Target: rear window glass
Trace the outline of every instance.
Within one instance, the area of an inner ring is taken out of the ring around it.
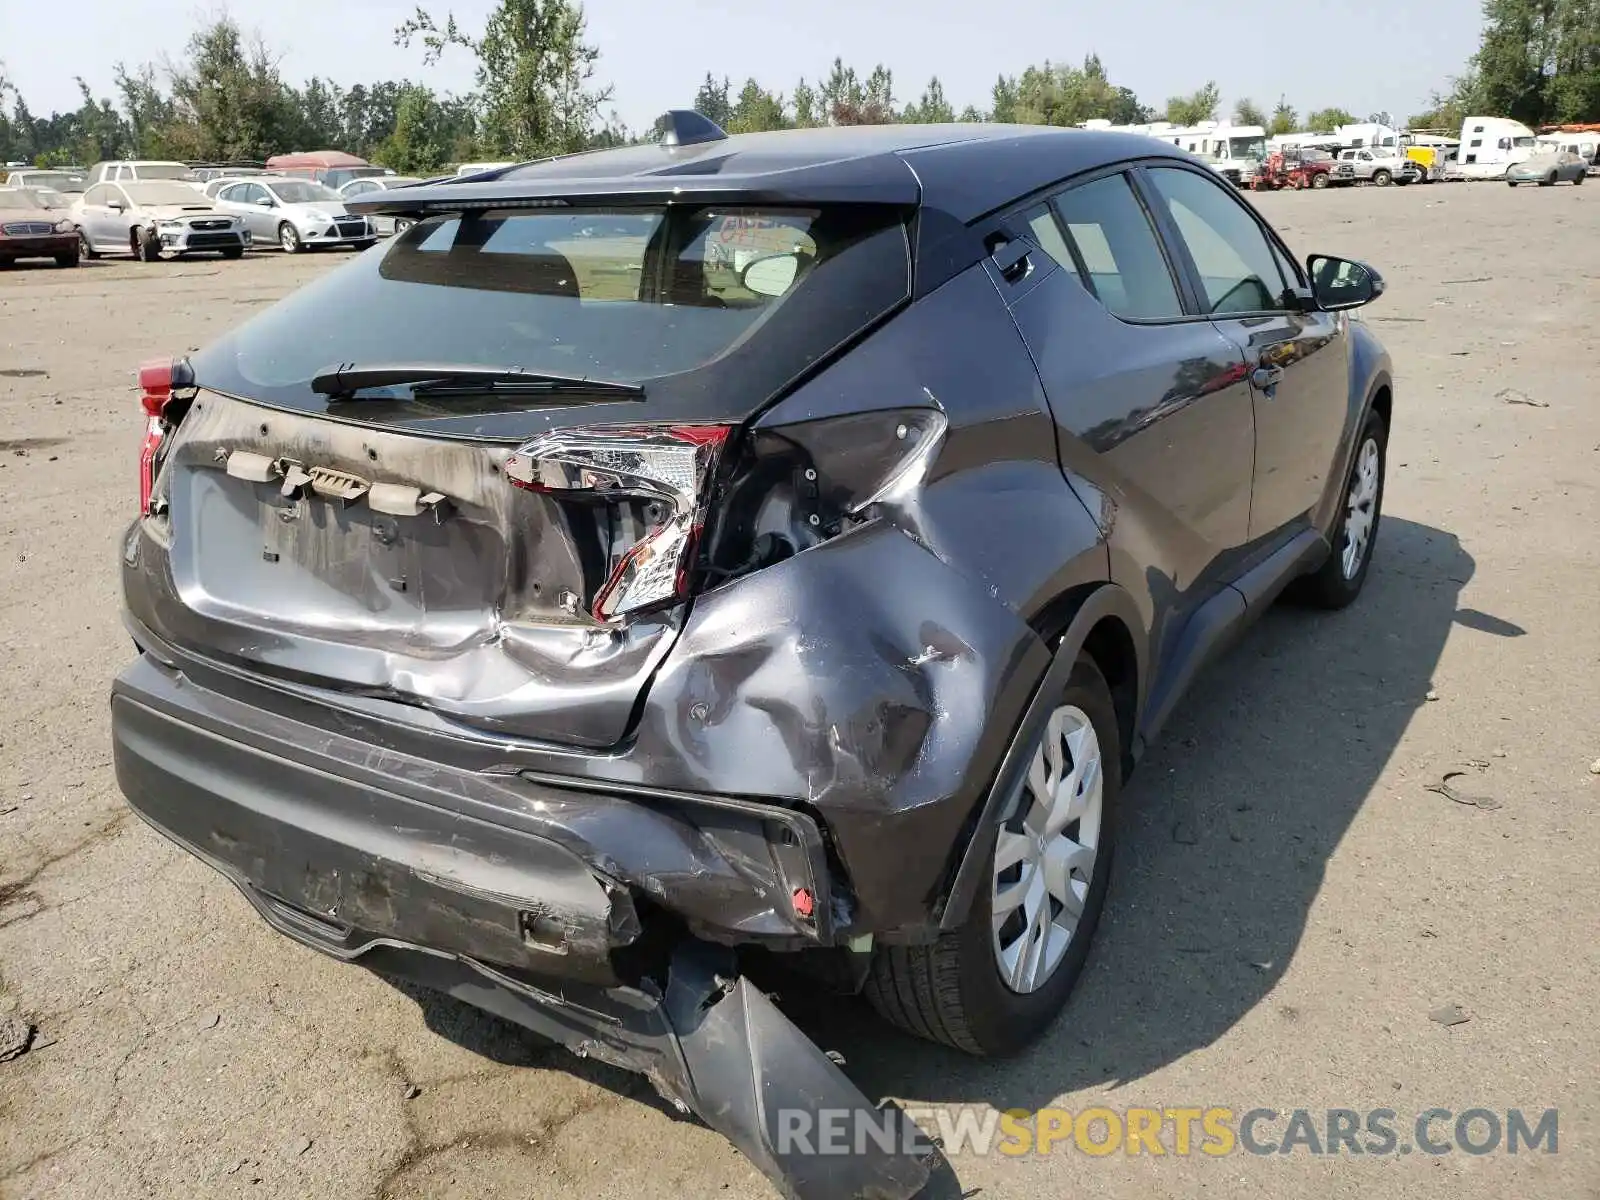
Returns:
[[[748,208],[510,209],[432,217],[280,302],[192,360],[202,385],[266,399],[287,399],[330,366],[429,363],[484,365],[612,381],[645,382],[697,371],[735,354],[749,352],[757,377],[797,371],[903,299],[909,290],[909,257],[900,213],[864,207],[808,209]]]

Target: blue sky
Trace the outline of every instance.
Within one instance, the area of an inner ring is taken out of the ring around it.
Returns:
[[[621,118],[638,129],[669,107],[688,106],[707,70],[741,80],[750,75],[787,94],[802,74],[813,80],[839,55],[864,73],[880,60],[895,72],[897,100],[915,99],[931,74],[939,75],[953,104],[985,106],[994,77],[1042,60],[1079,61],[1089,50],[1099,53],[1111,77],[1154,106],[1215,78],[1228,108],[1242,95],[1270,108],[1282,92],[1301,112],[1336,104],[1361,116],[1388,109],[1400,120],[1425,106],[1431,89],[1444,89],[1475,48],[1482,17],[1477,0],[1343,0],[1335,4],[1284,6],[1221,0],[1126,0],[1122,3],[1018,0],[1004,6],[951,0],[681,0],[587,0],[590,40],[602,50],[598,76],[615,88],[614,104]],[[74,75],[83,75],[97,94],[110,94],[114,64],[150,61],[180,49],[189,32],[216,8],[186,0],[76,0],[68,24],[50,18],[50,6],[0,0],[0,59],[36,113],[78,106]],[[295,83],[318,74],[345,84],[411,76],[444,91],[471,88],[471,63],[461,51],[425,72],[418,53],[393,46],[392,30],[415,6],[410,0],[232,0],[226,10],[280,53],[285,76]],[[476,32],[493,0],[457,0],[457,21]]]

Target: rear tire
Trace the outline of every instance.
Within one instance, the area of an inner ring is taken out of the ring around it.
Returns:
[[[1387,427],[1380,413],[1369,411],[1356,442],[1356,450],[1336,514],[1336,523],[1330,539],[1334,549],[1318,570],[1297,580],[1289,592],[1291,598],[1314,607],[1332,610],[1342,609],[1352,603],[1364,588],[1379,530],[1386,473]],[[1367,500],[1362,503],[1364,460],[1369,460],[1375,455],[1375,476]],[[1351,556],[1350,547],[1365,522],[1365,534],[1357,554]],[[1352,508],[1352,497],[1359,502]]]
[[[1098,755],[1099,817],[1080,915],[1061,955],[1031,991],[1014,990],[1001,975],[1001,951],[992,916],[1000,875],[995,872],[995,849],[990,849],[984,878],[962,925],[930,945],[886,946],[877,952],[864,988],[867,999],[883,1018],[915,1035],[980,1056],[1014,1055],[1040,1036],[1059,1015],[1082,972],[1103,907],[1112,864],[1121,777],[1121,737],[1109,688],[1092,658],[1082,654],[1056,704],[1057,715],[1068,709],[1084,734],[1083,716],[1091,727]],[[1018,825],[1033,793],[1024,788],[1018,814],[1008,819],[1005,829]],[[1056,726],[1052,720],[1033,752],[1037,755]],[[1032,944],[1033,932],[1025,929],[1011,944]],[[1089,836],[1081,823],[1067,823],[1079,839]],[[1020,922],[1026,914],[1020,905],[1011,911]],[[1045,929],[1043,946],[1056,926]]]

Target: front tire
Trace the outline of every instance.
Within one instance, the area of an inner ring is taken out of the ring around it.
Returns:
[[[1554,186],[1557,181],[1556,173],[1552,171],[1545,178],[1540,181],[1539,186],[1544,187]]]
[[[296,229],[291,223],[286,221],[280,224],[278,231],[279,244],[284,252],[291,255],[300,253],[304,247]]]
[[[242,247],[232,247],[220,251],[222,258],[226,260],[238,260],[243,258],[246,250]]]
[[[1373,174],[1372,181],[1377,187],[1386,187],[1390,185],[1392,181],[1392,175],[1388,170],[1380,169]]]
[[[1298,580],[1292,592],[1294,598],[1313,606],[1336,611],[1349,605],[1360,595],[1367,577],[1380,524],[1386,469],[1387,427],[1381,414],[1370,410],[1357,437],[1356,450],[1337,513],[1337,524],[1332,537],[1333,551],[1317,571]]]
[[[82,229],[78,229],[78,234],[80,245],[81,257],[93,260],[98,259],[100,256],[98,251],[94,249],[86,233]]]
[[[1110,690],[1093,659],[1080,655],[1039,740],[1014,813],[996,830],[986,877],[962,925],[930,945],[890,946],[879,949],[864,989],[868,999],[883,1018],[918,1036],[980,1056],[1015,1054],[1041,1035],[1060,1013],[1081,973],[1104,905],[1111,869],[1121,777],[1121,738]]]
[[[150,229],[135,229],[130,232],[130,242],[134,256],[141,262],[150,263],[159,261],[161,256],[161,247],[157,235]]]
[[[1319,173],[1312,177],[1311,185],[1313,189],[1318,190],[1325,189],[1328,185],[1328,177],[1326,173]]]
[[[80,260],[80,252],[78,246],[72,249],[55,255],[53,260],[58,268],[78,268]]]

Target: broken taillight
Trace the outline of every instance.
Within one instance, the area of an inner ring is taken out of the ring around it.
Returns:
[[[185,360],[162,359],[148,361],[140,366],[137,375],[146,427],[140,454],[140,515],[150,515],[158,460],[165,437],[181,415],[173,410],[174,393],[192,388],[192,374]]]
[[[724,424],[573,429],[550,432],[521,445],[504,464],[509,481],[522,488],[604,508],[605,574],[588,605],[597,620],[609,621],[688,596],[688,570],[704,519],[708,484],[731,427]]]
[[[166,431],[163,413],[171,398],[173,371],[172,359],[147,361],[138,368],[138,382],[142,393],[141,401],[146,420],[146,427],[140,454],[140,515],[149,515],[155,470],[155,461]]]

